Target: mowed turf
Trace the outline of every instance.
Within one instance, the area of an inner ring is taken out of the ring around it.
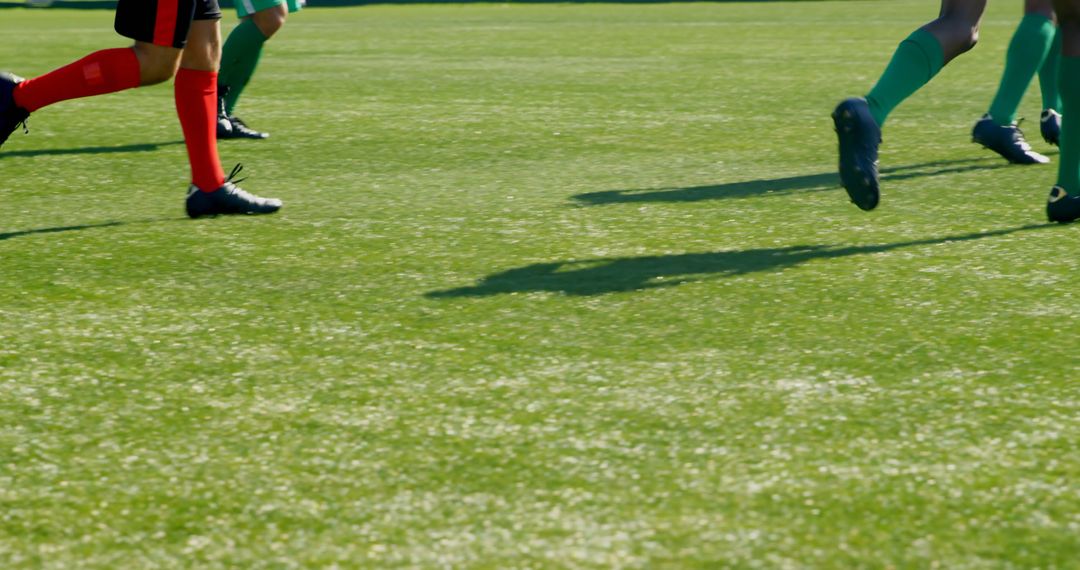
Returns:
[[[189,174],[169,86],[56,105],[30,117],[30,135],[13,134],[0,159],[0,568],[718,568],[1074,568],[1080,558],[1080,306],[1076,303],[1080,228],[1045,225],[1043,206],[1057,166],[1011,167],[970,142],[970,127],[989,105],[1020,6],[993,2],[979,44],[896,112],[885,129],[883,205],[871,214],[856,209],[837,185],[830,110],[841,97],[865,93],[902,37],[935,14],[927,1],[620,5],[468,5],[311,9],[297,15],[271,44],[238,114],[273,138],[221,144],[223,162],[244,162],[248,190],[286,201],[279,216],[187,221],[181,208]],[[31,76],[123,40],[111,33],[111,11],[0,9],[0,67]],[[1034,87],[1022,109],[1037,140],[1038,96]]]

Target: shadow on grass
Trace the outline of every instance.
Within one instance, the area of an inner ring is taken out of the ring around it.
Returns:
[[[131,221],[113,221],[79,225],[51,227],[0,233],[0,241],[32,235],[57,233],[124,226],[130,225],[151,224],[166,222],[186,221],[189,218],[183,217],[175,217],[173,218],[160,218]]]
[[[104,228],[125,225],[124,222],[113,221],[101,223],[58,227],[42,228],[10,232],[4,233],[0,233],[0,241],[29,235],[42,234],[57,233],[90,229]]]
[[[590,296],[621,292],[670,287],[714,277],[729,277],[752,273],[781,270],[815,260],[878,253],[904,248],[978,240],[1057,226],[1048,222],[992,231],[868,246],[803,245],[786,247],[624,258],[605,258],[534,264],[489,275],[474,286],[426,293],[425,298],[481,297],[512,293],[537,292],[553,292],[576,296]]]
[[[0,159],[12,157],[29,157],[63,155],[104,154],[146,152],[152,152],[164,147],[183,144],[183,140],[158,143],[145,143],[115,146],[86,147],[62,149],[42,149],[7,151],[0,152]]]
[[[787,194],[802,191],[834,190],[840,186],[839,177],[835,171],[825,173],[770,179],[737,182],[715,185],[665,189],[617,190],[585,193],[572,197],[577,201],[588,206],[622,203],[658,202],[688,202],[749,197],[766,194]],[[980,158],[930,162],[881,169],[883,181],[887,183],[903,180],[1009,167],[1009,164],[995,159]]]

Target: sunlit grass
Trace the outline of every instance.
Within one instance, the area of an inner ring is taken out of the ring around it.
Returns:
[[[1067,568],[1080,548],[1077,325],[1075,228],[1044,225],[1042,208],[1054,167],[1010,168],[969,142],[969,128],[989,103],[1019,8],[993,5],[977,48],[894,113],[885,132],[883,202],[878,212],[859,212],[835,184],[830,110],[840,98],[866,92],[900,39],[932,15],[926,2],[883,2],[614,5],[387,6],[304,10],[271,44],[238,114],[273,138],[221,144],[223,161],[245,164],[246,189],[287,202],[279,216],[188,221],[182,215],[188,171],[168,85],[58,105],[31,116],[29,137],[16,132],[0,153],[0,568],[586,567]],[[31,76],[121,41],[111,31],[112,12],[0,9],[0,67]],[[1038,116],[1034,92],[1021,114]]]

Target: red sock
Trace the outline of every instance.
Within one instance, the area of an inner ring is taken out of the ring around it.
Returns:
[[[183,132],[192,173],[192,183],[202,191],[212,192],[224,185],[225,176],[220,164],[217,147],[216,123],[217,111],[217,72],[203,71],[181,68],[175,77],[175,98],[177,111]]]
[[[14,98],[17,105],[31,112],[60,101],[109,93],[136,87],[140,85],[140,73],[139,62],[132,48],[117,48],[95,52],[80,60],[39,77],[27,80],[19,84],[14,90]]]

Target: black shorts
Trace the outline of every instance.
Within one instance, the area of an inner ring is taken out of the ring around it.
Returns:
[[[217,0],[119,0],[116,10],[115,28],[118,33],[133,40],[152,43],[156,45],[184,48],[192,20],[216,20],[221,18],[222,14]]]

